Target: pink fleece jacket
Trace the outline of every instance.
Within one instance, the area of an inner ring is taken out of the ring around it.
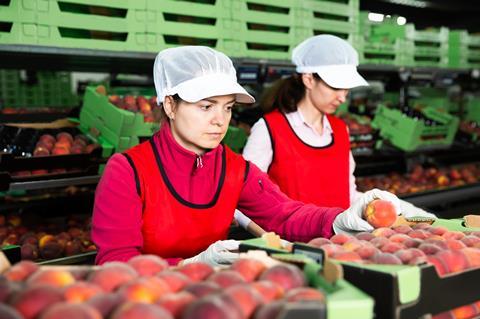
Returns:
[[[92,227],[92,238],[98,248],[97,263],[101,264],[110,261],[125,261],[142,253],[142,202],[136,191],[134,173],[126,158],[121,154],[115,154],[109,160],[96,190]],[[291,200],[258,168],[254,164],[250,164],[250,168],[241,193],[237,208],[268,231],[273,231],[288,240],[304,242],[316,237],[329,237],[333,236],[332,224],[335,217],[344,210],[340,208],[332,208],[320,207]],[[222,145],[200,156],[181,147],[174,139],[170,130],[170,126],[166,123],[153,138],[159,151],[169,179],[178,193],[189,202],[200,204],[209,202],[214,195],[222,166]],[[168,260],[173,265],[180,260]]]

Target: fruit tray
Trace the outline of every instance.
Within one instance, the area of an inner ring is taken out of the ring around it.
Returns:
[[[451,265],[445,266],[438,256],[429,255],[429,261],[440,264],[428,264],[421,261],[415,265],[404,264],[366,264],[337,260],[342,266],[345,279],[375,299],[375,318],[418,318],[426,315],[437,314],[479,301],[480,291],[478,284],[480,277],[480,268],[470,268],[461,266],[458,258],[450,259]],[[463,220],[444,220],[440,219],[433,223],[432,228],[451,230],[452,237],[462,231],[479,232],[479,228],[466,228],[463,224]],[[293,244],[291,254],[304,254],[314,259],[323,260],[325,252],[331,247],[320,248],[301,244]],[[240,247],[240,250],[261,249],[270,254],[277,254],[281,251],[287,255],[288,250],[268,247],[264,240],[258,238],[244,241]],[[444,257],[451,250],[440,250]],[[335,239],[332,236],[332,242],[338,240],[342,235]],[[323,238],[318,240],[331,242]],[[474,248],[465,248],[471,250]]]
[[[294,245],[294,254],[288,254],[285,250],[268,247],[266,241],[262,238],[243,240],[239,248],[239,252],[246,252],[250,250],[261,250],[265,251],[272,257],[297,263],[303,260],[304,264],[304,271],[308,279],[310,286],[320,288],[327,293],[326,314],[326,318],[330,319],[341,318],[373,318],[373,301],[369,297],[342,278],[337,279],[334,283],[329,283],[323,276],[322,272],[323,266],[323,253],[316,260],[309,257],[318,257],[318,254],[308,255],[309,247],[305,251],[305,245]],[[303,252],[295,253],[295,246],[300,252],[300,246]],[[299,317],[290,317],[293,318],[301,318]]]

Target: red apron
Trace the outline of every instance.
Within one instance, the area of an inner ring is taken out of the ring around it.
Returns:
[[[226,239],[229,227],[243,186],[246,162],[243,158],[224,146],[222,157],[222,170],[216,192],[211,202],[204,204],[195,204],[187,202],[175,191],[164,170],[159,153],[152,139],[126,151],[127,158],[136,171],[137,189],[143,203],[143,224],[142,228],[143,240],[143,254],[155,254],[165,258],[185,258],[193,256],[204,250],[215,241]]]
[[[349,161],[350,143],[346,124],[341,120],[333,116],[327,115],[333,131],[331,144],[323,147],[315,147],[305,144],[296,134],[284,114],[277,110],[264,116],[272,141],[273,155],[272,162],[267,173],[286,195],[293,199],[326,207],[337,207],[346,208],[350,207],[349,182]]]

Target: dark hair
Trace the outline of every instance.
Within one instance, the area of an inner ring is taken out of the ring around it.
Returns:
[[[159,105],[159,115],[158,113],[159,122],[161,123],[167,120],[168,118],[168,117],[163,106],[163,102],[160,102]],[[183,101],[178,94],[174,94],[176,95],[172,95],[173,101],[174,99],[175,104],[177,104]]]
[[[261,100],[261,107],[265,113],[278,109],[284,113],[288,113],[296,111],[298,102],[305,96],[305,87],[302,78],[302,74],[296,73],[288,77],[280,79],[274,82],[271,88],[265,92]],[[313,77],[317,80],[321,80],[317,73],[313,73]]]

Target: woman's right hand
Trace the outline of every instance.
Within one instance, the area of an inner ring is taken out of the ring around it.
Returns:
[[[400,203],[398,197],[391,193],[377,189],[373,189],[364,193],[352,203],[350,207],[336,217],[333,223],[333,229],[336,234],[343,233],[351,233],[365,231],[369,232],[374,229],[367,221],[363,219],[363,212],[368,204],[375,199],[380,199],[392,202],[398,216],[401,212]]]

